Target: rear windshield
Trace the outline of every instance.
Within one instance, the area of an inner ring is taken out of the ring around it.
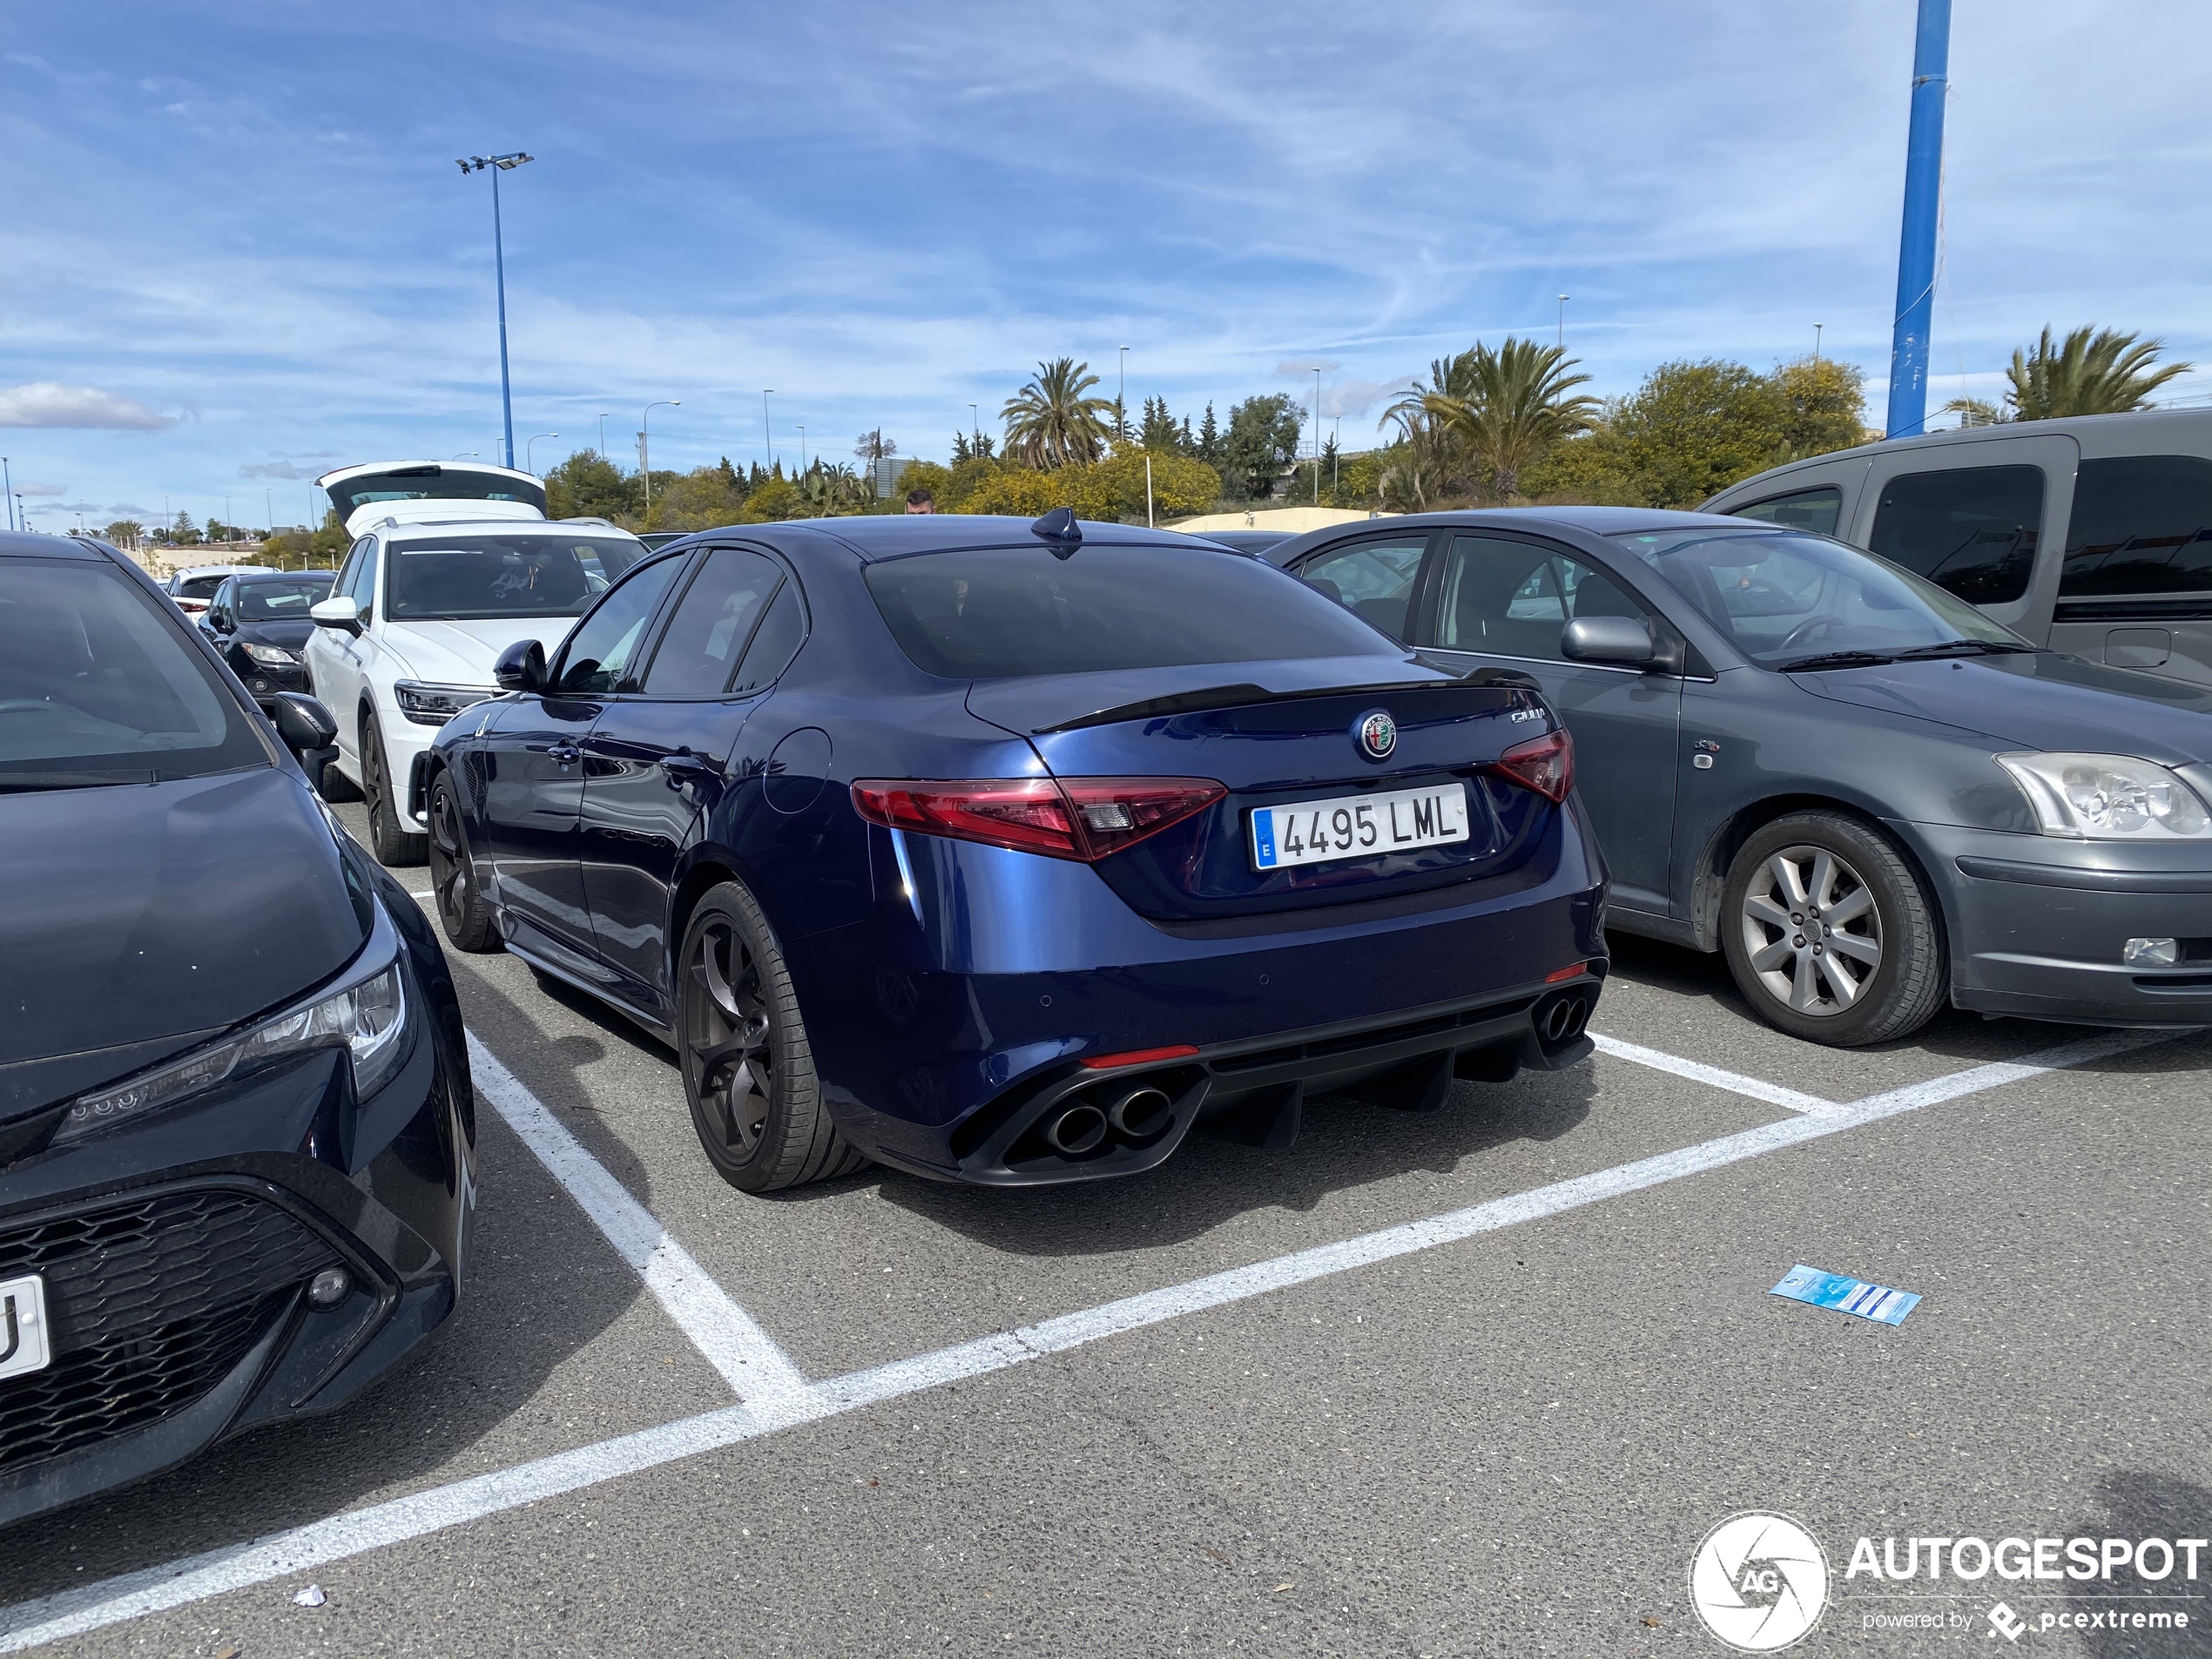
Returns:
[[[564,536],[534,534],[472,533],[468,535],[395,541],[388,550],[386,615],[392,619],[434,620],[577,616],[647,551],[635,538],[624,536]]]
[[[1404,648],[1296,578],[1250,557],[1209,550],[1092,544],[1063,561],[1042,546],[971,550],[914,556],[870,564],[865,578],[883,617],[905,653],[924,671],[947,678],[977,679],[1289,658],[1371,655],[1401,658]]]
[[[180,634],[185,624],[174,610],[103,562],[0,561],[0,793],[96,785],[155,782],[272,764],[243,710],[221,685],[214,667]]]
[[[226,578],[226,575],[219,574],[181,579],[176,589],[177,597],[202,599],[210,598]]]
[[[241,582],[234,590],[237,616],[243,620],[308,620],[309,606],[330,596],[333,577],[327,572],[288,582],[273,581]]]
[[[359,475],[332,484],[327,491],[342,522],[363,504],[403,500],[478,500],[518,502],[543,511],[546,498],[543,488],[527,481],[469,469],[426,464]]]

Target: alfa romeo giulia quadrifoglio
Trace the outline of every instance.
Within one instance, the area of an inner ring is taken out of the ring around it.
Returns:
[[[582,619],[551,662],[523,640],[498,664],[503,695],[450,720],[435,743],[429,784],[432,876],[447,936],[465,950],[507,948],[657,1031],[677,1049],[699,1138],[712,1164],[738,1187],[763,1191],[880,1162],[930,1177],[1008,1185],[1123,1175],[1160,1164],[1202,1118],[1260,1145],[1288,1145],[1309,1095],[1346,1087],[1413,1109],[1444,1105],[1454,1082],[1574,1062],[1590,1052],[1582,1029],[1604,975],[1602,867],[1574,804],[1571,744],[1531,680],[1513,672],[1442,671],[1261,559],[1170,533],[1076,522],[1063,511],[1038,521],[917,515],[701,533],[639,563]]]
[[[415,902],[325,815],[292,753],[329,743],[329,714],[304,695],[279,696],[273,729],[207,641],[136,566],[100,544],[21,533],[0,537],[0,1526],[143,1476],[249,1426],[337,1407],[387,1370],[455,1308],[473,1193],[473,1111],[460,1013],[436,932]]]

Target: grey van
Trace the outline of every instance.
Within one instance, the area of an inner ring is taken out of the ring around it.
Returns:
[[[1702,510],[1775,523],[1843,538],[1934,582],[2035,643],[2098,663],[2212,685],[2212,410],[2170,410],[2000,424],[1875,443],[1772,469],[1713,496]]]

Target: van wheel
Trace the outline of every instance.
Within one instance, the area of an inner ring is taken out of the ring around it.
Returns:
[[[1937,913],[1913,871],[1886,837],[1841,813],[1814,812],[1788,815],[1755,832],[1731,862],[1723,899],[1723,948],[1736,983],[1763,1019],[1792,1035],[1831,1046],[1857,1047],[1904,1036],[1924,1025],[1942,1004],[1947,981],[1945,944]]]
[[[463,953],[482,954],[500,950],[502,942],[491,907],[482,896],[450,773],[441,772],[430,787],[428,806],[428,859],[440,922],[448,941]]]
[[[372,852],[388,868],[419,865],[425,860],[428,837],[405,829],[400,819],[379,726],[373,717],[363,725],[361,747],[363,775],[363,793],[368,803]]]
[[[678,1035],[685,1091],[700,1144],[718,1173],[739,1190],[759,1194],[850,1173],[867,1162],[839,1133],[823,1106],[803,1020],[779,948],[757,902],[741,884],[729,881],[705,894],[692,914],[679,955]]]

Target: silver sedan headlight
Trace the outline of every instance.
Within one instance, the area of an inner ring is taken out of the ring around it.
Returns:
[[[2159,841],[2212,840],[2212,813],[2191,786],[2165,766],[2131,757],[2079,752],[2009,753],[1994,758],[2027,794],[2045,835],[2096,840]]]
[[[370,941],[341,985],[235,1035],[149,1073],[76,1100],[55,1135],[56,1145],[83,1137],[187,1098],[274,1061],[322,1049],[344,1049],[350,1057],[356,1098],[366,1098],[388,1080],[408,1052],[408,1011],[398,935],[381,912]]]
[[[401,679],[395,682],[395,693],[402,712],[409,721],[438,727],[464,710],[499,695],[496,689],[443,685]]]

